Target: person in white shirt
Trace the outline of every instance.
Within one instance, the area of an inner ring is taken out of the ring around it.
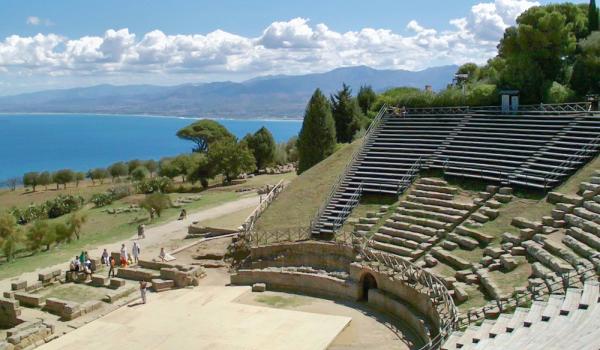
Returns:
[[[132,253],[134,260],[135,263],[137,264],[139,261],[139,256],[141,253],[141,248],[138,242],[134,242],[133,245],[132,249]]]

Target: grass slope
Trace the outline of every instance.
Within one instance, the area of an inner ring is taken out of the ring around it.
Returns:
[[[257,232],[267,232],[284,231],[308,227],[315,214],[330,192],[335,182],[349,161],[352,154],[358,146],[358,142],[343,146],[336,152],[307,171],[292,181],[288,186],[262,215],[257,222],[256,228]]]

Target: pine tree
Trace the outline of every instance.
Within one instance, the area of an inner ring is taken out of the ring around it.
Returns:
[[[357,102],[352,96],[350,87],[345,84],[344,83],[342,89],[335,95],[331,97],[332,113],[335,123],[336,129],[337,141],[341,143],[347,143],[352,141],[354,135],[358,130],[360,123],[356,121],[361,119],[362,115]]]
[[[298,170],[299,174],[310,168],[333,153],[336,143],[336,134],[335,123],[331,113],[331,109],[328,101],[319,88],[317,89],[312,96],[308,104],[305,112],[303,124],[299,135],[298,144],[299,161]]]
[[[377,96],[371,86],[365,86],[361,86],[357,95],[357,101],[364,115],[366,115],[375,101]]]
[[[600,30],[600,26],[599,22],[600,20],[599,15],[599,11],[596,5],[595,0],[591,0],[590,3],[588,11],[588,26],[590,34],[591,32]]]

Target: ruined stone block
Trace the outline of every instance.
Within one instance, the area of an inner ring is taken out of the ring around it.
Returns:
[[[252,285],[252,292],[265,292],[266,290],[266,284],[264,283],[256,283]]]
[[[121,287],[126,285],[126,281],[124,279],[120,278],[111,278],[109,284],[110,282],[110,288],[117,289]]]

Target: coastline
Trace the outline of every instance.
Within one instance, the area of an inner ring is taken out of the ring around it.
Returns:
[[[88,112],[83,113],[75,112],[0,112],[0,117],[5,116],[63,116],[84,117],[88,116],[101,117],[105,116],[108,117],[126,117],[149,118],[166,118],[173,119],[196,120],[208,119],[217,121],[221,120],[236,121],[258,121],[281,122],[302,122],[304,118],[292,118],[280,117],[282,118],[266,117],[263,118],[259,117],[246,118],[224,117],[204,117],[182,116],[165,115],[145,114],[96,113]]]

